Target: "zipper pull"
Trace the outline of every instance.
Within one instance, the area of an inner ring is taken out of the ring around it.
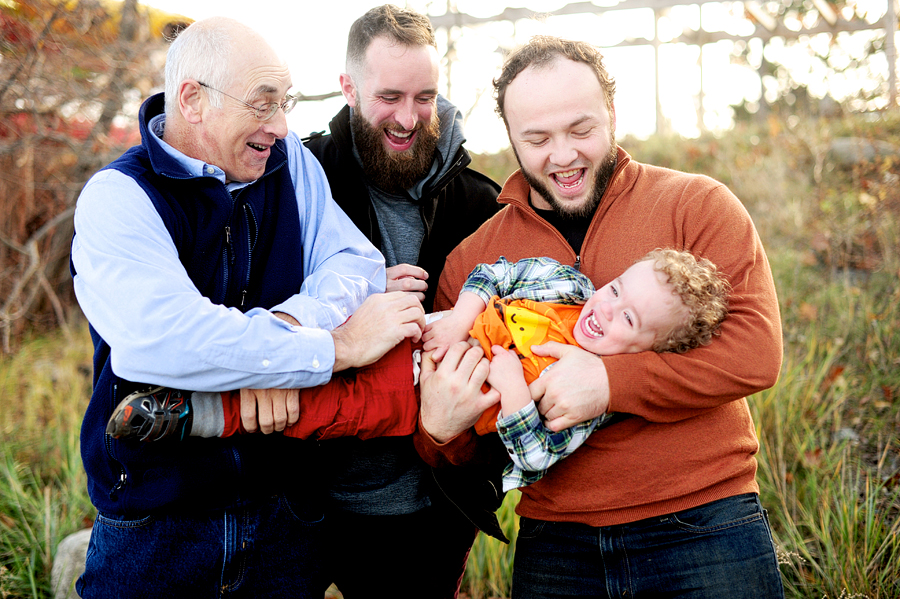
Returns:
[[[580,271],[581,261],[580,255],[577,255],[575,261],[574,266],[573,266],[575,270]]]
[[[244,307],[247,293],[247,291],[246,289],[242,291],[240,307]]]
[[[229,263],[233,265],[235,257],[231,238],[231,230],[230,226],[225,226],[226,248],[226,254],[229,260]]]
[[[115,500],[118,498],[119,491],[120,491],[126,486],[127,480],[127,476],[124,471],[120,473],[119,480],[112,489],[109,494],[110,499]]]

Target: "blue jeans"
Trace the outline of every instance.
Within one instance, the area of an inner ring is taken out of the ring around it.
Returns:
[[[240,507],[216,511],[188,514],[179,512],[153,515],[134,520],[98,515],[93,528],[87,554],[85,574],[77,581],[76,590],[82,598],[191,597],[203,598],[286,597],[321,599],[328,586],[322,555],[324,524],[321,507],[305,501],[293,501],[283,496],[276,496]]]
[[[574,523],[548,522],[522,518],[516,548],[512,592],[513,599],[547,598],[551,597],[640,598],[742,599],[783,598],[782,582],[767,518],[754,493],[727,498],[680,512],[618,526],[595,527]]]

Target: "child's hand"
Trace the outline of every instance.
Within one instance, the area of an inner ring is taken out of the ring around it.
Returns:
[[[454,308],[448,315],[426,327],[423,337],[425,352],[437,350],[433,356],[434,361],[439,361],[450,346],[455,343],[465,341],[469,338],[469,332],[478,316],[486,307],[485,301],[479,296],[472,292],[462,291]]]
[[[513,350],[507,350],[495,344],[492,348],[493,357],[491,361],[487,382],[500,393],[501,401],[501,412],[503,416],[508,416],[521,409],[532,401],[528,386],[525,381],[523,368],[518,356]]]
[[[499,391],[503,395],[505,390],[509,390],[513,387],[519,388],[524,382],[524,377],[522,364],[516,353],[512,350],[508,350],[496,345],[492,347],[493,357],[491,361],[490,370],[487,381],[491,386]]]
[[[423,335],[424,344],[423,348],[426,352],[439,349],[446,350],[450,345],[462,341],[467,341],[472,324],[454,311],[450,311],[446,316],[426,326]],[[437,354],[434,359],[440,359]]]

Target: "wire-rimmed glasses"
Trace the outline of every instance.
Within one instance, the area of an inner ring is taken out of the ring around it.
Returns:
[[[252,110],[258,120],[263,121],[270,120],[275,114],[280,107],[286,115],[296,106],[299,100],[298,96],[286,95],[284,100],[280,102],[270,102],[255,106],[241,99],[203,83],[198,81],[199,85],[222,94],[243,104]]]

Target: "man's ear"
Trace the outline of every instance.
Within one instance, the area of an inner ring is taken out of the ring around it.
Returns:
[[[610,122],[611,130],[614,131],[616,130],[616,115],[614,102],[610,102]]]
[[[179,110],[186,121],[191,124],[196,124],[202,121],[204,110],[208,107],[208,103],[204,101],[204,95],[198,82],[193,80],[187,80],[182,82],[179,88],[178,101]]]
[[[351,76],[345,72],[340,75],[340,83],[342,94],[343,94],[348,105],[352,108],[356,108],[358,104],[358,90]]]

